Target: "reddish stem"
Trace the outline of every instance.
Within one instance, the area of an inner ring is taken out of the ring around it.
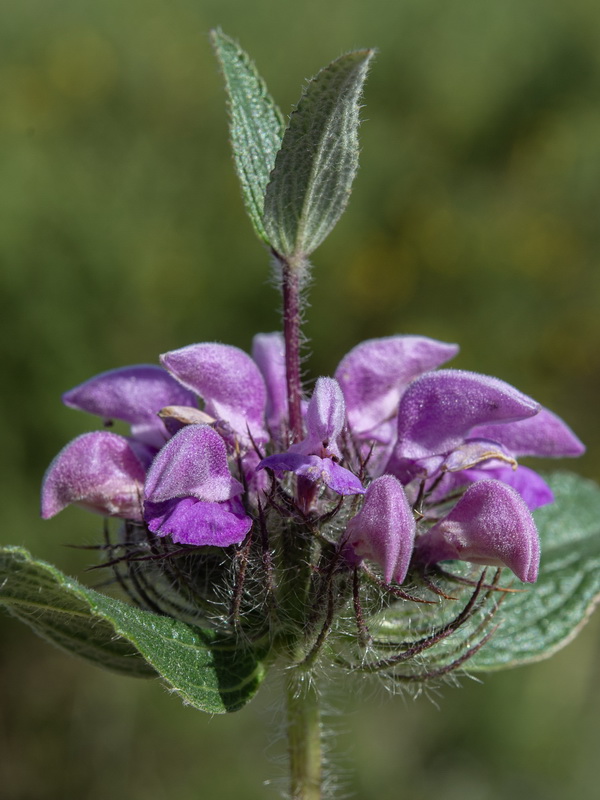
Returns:
[[[293,444],[299,442],[303,437],[301,402],[302,391],[300,369],[300,326],[301,322],[300,305],[300,270],[298,266],[282,259],[281,264],[282,273],[283,319],[285,350],[286,378],[288,402],[289,425]]]

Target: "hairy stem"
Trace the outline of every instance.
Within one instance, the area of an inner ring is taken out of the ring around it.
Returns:
[[[322,772],[322,750],[320,713],[318,692],[310,675],[307,671],[292,666],[286,674],[287,731],[290,774],[290,800],[321,800]]]
[[[285,358],[289,421],[291,436],[294,443],[300,441],[303,435],[302,424],[301,401],[302,393],[300,367],[300,348],[301,304],[300,299],[301,275],[304,265],[294,264],[286,260],[281,260],[283,305],[283,320],[285,347]]]

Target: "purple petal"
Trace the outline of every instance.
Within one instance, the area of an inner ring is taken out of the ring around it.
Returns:
[[[585,451],[585,447],[568,426],[557,416],[543,407],[536,416],[514,422],[497,425],[479,425],[471,431],[471,435],[488,439],[492,439],[500,443],[517,457],[532,456],[555,458],[560,457],[574,457],[582,455]]]
[[[264,415],[266,403],[266,392],[265,383],[259,369],[250,356],[236,347],[215,343],[202,343],[188,346],[161,356],[161,363],[185,386],[200,395],[205,402],[205,413],[226,421],[241,439],[248,440],[248,430],[256,441],[265,441],[269,438],[264,428]]]
[[[538,413],[540,406],[533,400],[500,379],[469,372],[456,370],[442,370],[428,373],[414,381],[406,391],[400,402],[398,417],[398,441],[395,458],[419,459],[434,455],[449,453],[461,445],[474,426],[503,421],[507,422],[530,417]]]
[[[280,333],[272,333],[268,334],[257,334],[253,339],[252,356],[259,368],[265,382],[267,394],[266,409],[266,417],[268,425],[272,431],[279,432],[287,417],[288,409],[285,358],[285,345],[283,337]]]
[[[343,540],[343,555],[352,565],[365,558],[372,560],[383,569],[384,579],[388,584],[392,579],[401,584],[406,576],[412,554],[416,528],[414,518],[401,484],[391,476],[387,475],[376,479],[367,489],[362,509],[348,524]]]
[[[319,478],[332,490],[341,495],[349,495],[364,494],[365,490],[357,476],[349,470],[339,465],[333,460],[329,458],[319,459],[320,465],[308,468],[306,472],[302,471],[297,472],[298,475],[303,475],[310,478],[315,471],[319,469]]]
[[[345,398],[349,425],[356,435],[364,435],[386,420],[395,415],[401,395],[412,380],[424,373],[439,366],[455,356],[459,349],[457,345],[444,343],[424,337],[408,336],[395,336],[365,341],[354,348],[342,359],[335,373]]]
[[[321,459],[315,456],[308,456],[298,453],[294,453],[287,451],[283,453],[274,454],[261,460],[257,467],[257,471],[266,468],[271,469],[279,478],[285,472],[295,472],[306,464],[321,462]]]
[[[468,489],[449,514],[418,539],[416,550],[417,558],[424,563],[435,563],[439,561],[457,559],[479,564],[508,567],[524,582],[536,582],[540,555],[539,539],[536,527],[530,512],[520,495],[513,489],[500,481],[492,480],[483,480],[475,483]]]
[[[255,450],[250,450],[241,456],[241,466],[243,473],[246,487],[251,499],[255,504],[256,497],[256,493],[260,491],[267,491],[270,483],[267,473],[259,468],[260,457]]]
[[[252,519],[243,513],[242,506],[234,501],[227,501],[220,503],[200,501],[194,498],[171,499],[160,503],[145,502],[144,514],[149,530],[160,536],[170,535],[174,542],[199,546],[206,545],[224,547],[242,542],[252,525]]]
[[[486,466],[481,468],[471,469],[453,473],[447,472],[433,493],[429,498],[429,502],[434,503],[442,502],[446,496],[452,494],[458,489],[481,480],[498,480],[510,486],[520,494],[530,511],[553,502],[554,496],[551,489],[538,473],[520,464],[515,470],[509,466],[490,467]]]
[[[100,431],[84,434],[73,440],[58,454],[50,465],[43,479],[41,503],[41,516],[46,519],[54,516],[69,504],[77,504],[97,513],[141,521],[141,496],[145,473],[126,438],[106,431]]]
[[[284,472],[292,472],[313,482],[322,482],[338,494],[347,495],[360,494],[364,493],[364,488],[359,480],[353,473],[339,465],[329,458],[323,458],[313,455],[306,455],[289,451],[284,453],[272,455],[262,460],[256,469],[270,468],[278,477]]]
[[[163,422],[156,416],[162,408],[169,405],[193,406],[197,404],[194,396],[182,386],[161,367],[153,365],[138,365],[108,371],[94,377],[67,392],[63,396],[63,401],[67,406],[94,414],[105,419],[118,419],[131,423],[133,435],[143,440],[160,447],[167,437]]]
[[[343,429],[346,422],[346,408],[343,395],[338,382],[332,378],[319,378],[316,383],[306,411],[306,424],[307,436],[303,445],[304,449],[300,452],[306,452],[306,447],[313,443],[320,452],[322,446],[326,448],[337,450],[336,441]]]
[[[190,425],[183,428],[168,441],[155,458],[146,477],[145,500],[157,503],[180,497],[191,497],[208,502],[218,502],[227,500],[243,491],[242,485],[231,476],[228,465],[226,447],[224,441],[211,427],[204,425]]]
[[[517,491],[531,511],[548,504],[554,502],[554,494],[548,485],[538,473],[527,467],[519,465],[516,470],[509,467],[500,467],[488,469],[470,470],[466,474],[475,473],[478,479],[493,479],[501,481]]]

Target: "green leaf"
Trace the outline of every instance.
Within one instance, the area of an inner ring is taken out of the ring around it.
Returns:
[[[254,694],[265,676],[265,668],[256,655],[233,638],[140,609],[82,586],[49,564],[34,560],[26,550],[14,547],[0,548],[0,602],[10,613],[28,624],[38,633],[63,649],[81,656],[98,665],[132,676],[161,676],[170,689],[178,693],[184,702],[198,709],[212,713],[221,713],[239,710]]]
[[[53,567],[42,562],[35,562],[27,551],[19,548],[7,547],[0,549],[0,602],[11,614],[32,627],[40,635],[62,648],[107,669],[138,677],[151,677],[157,674],[130,641],[116,635],[114,625],[94,614],[86,591]]]
[[[483,636],[497,626],[491,638],[463,665],[468,672],[497,670],[545,659],[570,642],[583,626],[600,599],[600,489],[595,483],[569,473],[556,473],[545,477],[555,494],[555,502],[537,510],[534,514],[540,535],[542,556],[538,580],[534,585],[521,584],[505,569],[501,584],[520,590],[504,596],[494,615],[489,616],[501,594],[490,591],[486,601],[472,617],[449,636],[421,653],[418,664],[409,669],[413,672],[429,672],[444,668],[482,640]],[[383,642],[415,641],[448,623],[467,603],[472,589],[452,582],[436,579],[436,583],[458,601],[441,601],[438,605],[415,608],[413,603],[401,602],[381,613],[369,628]],[[460,562],[443,565],[448,571],[462,576],[477,577],[469,565]],[[488,569],[488,581],[493,573]]]
[[[289,260],[300,260],[310,254],[331,231],[346,207],[358,164],[359,101],[373,50],[362,50],[346,54],[322,70],[307,86],[296,109],[291,116],[265,196],[264,226],[271,244],[277,253]]]
[[[263,212],[265,191],[275,162],[275,157],[281,145],[285,123],[282,114],[268,92],[266,86],[249,57],[234,40],[224,34],[219,28],[211,32],[211,39],[222,70],[229,100],[231,142],[236,169],[242,188],[245,205],[257,235],[268,244],[270,243],[263,225]]]

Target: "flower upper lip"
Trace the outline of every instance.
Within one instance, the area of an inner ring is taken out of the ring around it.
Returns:
[[[401,396],[412,381],[424,373],[440,366],[458,353],[458,345],[445,343],[425,337],[400,335],[367,340],[354,347],[340,362],[335,372],[335,377],[342,389],[345,398],[349,427],[358,438],[374,438],[378,428],[388,420],[396,416]]]
[[[106,419],[118,419],[130,423],[133,436],[146,444],[160,448],[168,438],[168,434],[162,421],[157,415],[162,408],[169,405],[196,406],[195,396],[171,376],[167,371],[156,365],[135,365],[114,369],[97,375],[70,390],[63,395],[63,402],[69,407],[85,411]]]
[[[223,419],[229,424],[239,441],[250,443],[251,439],[259,443],[266,442],[269,436],[264,426],[264,416],[267,399],[265,382],[259,368],[250,356],[237,347],[217,343],[199,343],[169,352],[161,356],[161,363],[181,384],[204,399],[204,411],[217,419]]]

